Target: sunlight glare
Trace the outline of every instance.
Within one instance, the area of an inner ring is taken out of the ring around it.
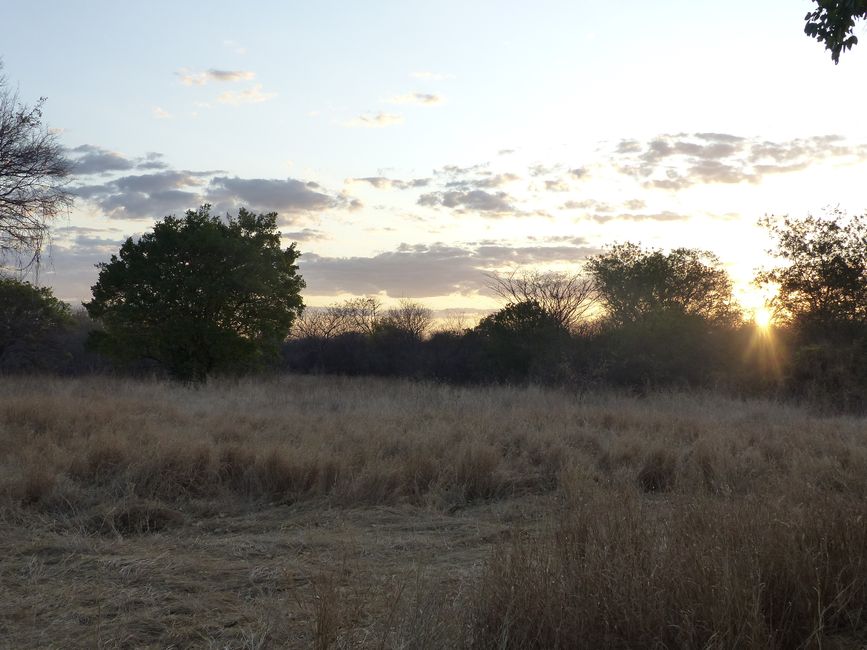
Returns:
[[[754,312],[754,321],[757,327],[764,330],[768,329],[770,327],[772,320],[772,313],[765,307],[759,307]]]

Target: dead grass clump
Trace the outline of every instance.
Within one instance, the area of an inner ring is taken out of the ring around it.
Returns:
[[[456,487],[465,500],[469,502],[479,499],[488,499],[496,496],[507,487],[501,475],[498,470],[502,457],[499,451],[492,446],[471,442],[462,446],[456,454],[453,477],[450,477],[451,485],[440,486],[447,489]]]
[[[159,447],[130,466],[126,475],[121,477],[134,487],[135,494],[141,498],[174,502],[194,497],[214,494],[218,485],[218,466],[214,459],[214,449],[205,443],[171,444]]]
[[[660,509],[629,493],[618,491],[605,495],[598,493],[574,505],[574,510],[560,527],[541,538],[524,538],[498,551],[470,598],[470,646],[482,648],[661,647],[791,648],[818,645],[833,639],[867,640],[867,506],[829,497],[801,507],[787,502],[718,501],[709,496]]]
[[[252,474],[257,460],[257,455],[253,449],[237,444],[234,444],[220,448],[217,454],[218,467],[217,472],[218,480],[232,491],[240,493],[250,493],[253,489],[252,484],[253,478]]]
[[[656,448],[648,455],[637,477],[638,484],[644,492],[667,492],[674,486],[677,475],[677,459],[670,450]]]
[[[70,460],[68,471],[72,477],[82,482],[98,485],[105,485],[116,480],[119,475],[124,472],[130,461],[127,447],[116,440],[92,439],[82,454],[73,456]]]
[[[162,531],[183,524],[184,518],[182,514],[157,502],[143,500],[119,505],[92,516],[86,520],[83,527],[86,532],[124,536],[139,535]]]
[[[57,477],[45,468],[37,467],[28,469],[13,488],[13,496],[24,506],[44,505],[50,501],[57,484]]]

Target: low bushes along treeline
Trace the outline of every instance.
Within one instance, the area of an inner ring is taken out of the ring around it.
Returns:
[[[281,252],[274,216],[243,212],[226,224],[208,214],[206,206],[183,219],[168,218],[138,242],[129,241],[102,271],[87,312],[74,314],[48,291],[11,279],[0,280],[0,371],[47,370],[79,374],[121,367],[127,371],[163,372],[187,380],[267,368],[294,372],[412,377],[460,383],[495,382],[531,382],[585,386],[613,385],[642,390],[653,387],[719,387],[743,393],[774,392],[825,401],[830,406],[860,409],[867,399],[867,219],[835,212],[820,218],[764,220],[777,242],[779,266],[760,272],[755,282],[779,287],[773,300],[774,324],[765,328],[746,318],[733,297],[731,279],[714,254],[694,249],[650,250],[628,243],[613,246],[586,261],[581,274],[531,271],[489,276],[491,288],[503,299],[504,307],[472,326],[432,330],[432,312],[409,299],[386,311],[375,297],[358,298],[325,308],[302,311],[299,294],[304,285],[293,264],[299,254],[293,246]],[[242,282],[233,276],[215,281],[208,262],[236,253],[241,268],[264,251],[273,258],[274,283],[269,295],[261,285],[261,267]],[[201,270],[186,265],[172,277],[171,262],[160,262],[167,278],[151,281],[155,257],[177,258],[165,230]],[[253,314],[227,305],[248,305],[245,291],[268,299]],[[202,294],[220,306],[212,318],[196,316]],[[221,243],[220,255],[201,249],[202,231]],[[147,319],[157,309],[159,319]]]

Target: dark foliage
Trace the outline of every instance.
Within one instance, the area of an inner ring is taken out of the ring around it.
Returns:
[[[824,44],[829,51],[835,64],[839,63],[840,54],[858,43],[858,39],[854,34],[854,28],[857,21],[867,18],[867,0],[813,0],[817,6],[813,11],[807,13],[805,17],[806,24],[804,30],[807,35]]]
[[[65,330],[70,329],[72,322],[69,306],[55,297],[50,289],[14,279],[0,277],[0,370],[7,372],[31,369],[46,370],[61,369],[67,359],[60,342]]]
[[[183,218],[166,217],[138,240],[128,239],[110,262],[99,265],[100,273],[91,301],[84,305],[90,315],[101,322],[104,330],[94,333],[93,347],[124,362],[150,358],[166,367],[172,376],[186,380],[201,380],[211,373],[256,368],[276,357],[279,347],[303,307],[299,291],[305,286],[295,264],[299,254],[294,244],[285,250],[280,248],[280,234],[276,228],[276,213],[256,215],[242,208],[237,217],[224,220],[210,214],[207,204],[196,211],[188,211]]]

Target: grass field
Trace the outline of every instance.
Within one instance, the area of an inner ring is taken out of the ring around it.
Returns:
[[[285,377],[268,380],[214,381],[201,388],[119,379],[0,379],[0,647],[160,647],[251,648],[289,647],[662,648],[862,648],[867,646],[867,419],[818,416],[793,406],[684,393],[632,397],[524,388],[465,388],[372,379]]]

